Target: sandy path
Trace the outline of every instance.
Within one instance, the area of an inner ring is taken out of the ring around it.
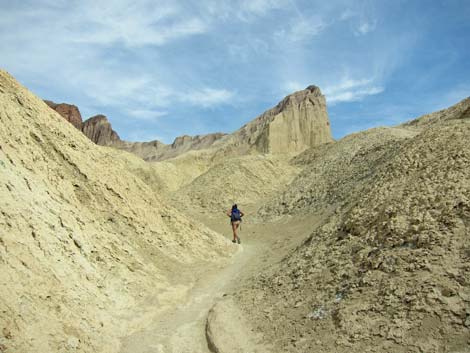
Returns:
[[[194,266],[193,270],[194,283],[182,283],[179,289],[162,305],[149,304],[147,308],[141,308],[142,316],[139,326],[134,333],[122,340],[121,353],[203,353],[210,352],[205,335],[205,326],[208,313],[215,303],[226,295],[243,285],[244,280],[265,266],[280,259],[285,252],[295,246],[306,237],[315,220],[311,219],[306,221],[292,220],[287,223],[283,223],[264,225],[256,225],[244,224],[241,234],[242,240],[242,245],[233,245],[239,247],[239,251],[227,263],[211,268]],[[227,222],[206,220],[207,225],[219,232],[223,232],[228,237],[231,231]],[[152,316],[147,312],[152,311]]]

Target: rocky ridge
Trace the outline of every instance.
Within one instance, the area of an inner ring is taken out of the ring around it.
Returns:
[[[185,135],[176,137],[172,144],[165,144],[157,140],[146,142],[132,142],[121,140],[119,136],[105,115],[100,114],[83,121],[79,110],[76,106],[65,103],[56,104],[55,102],[45,100],[46,104],[57,112],[65,119],[71,123],[78,129],[82,131],[90,140],[99,145],[105,146],[109,146],[130,152],[138,156],[147,161],[157,161],[172,158],[191,150],[198,150],[210,147],[214,143],[227,134],[221,133],[216,133],[192,136]]]
[[[299,91],[287,96],[273,108],[265,112],[232,134],[225,134],[219,133],[192,137],[188,136],[179,137],[169,146],[157,142],[116,144],[115,147],[123,149],[136,154],[149,161],[155,161],[173,158],[192,150],[207,150],[212,159],[219,161],[230,156],[241,156],[252,153],[273,154],[296,154],[314,146],[333,141],[331,133],[325,99],[318,87],[309,85],[305,90]]]
[[[318,87],[309,85],[305,90],[299,91],[287,96],[273,108],[267,111],[232,134],[217,133],[192,136],[185,135],[176,138],[172,144],[166,145],[157,140],[149,142],[130,142],[121,140],[105,116],[101,115],[86,120],[82,126],[82,130],[91,140],[100,145],[110,146],[133,153],[147,161],[159,161],[172,158],[192,150],[200,150],[211,149],[213,154],[234,155],[244,155],[248,153],[281,154],[298,153],[314,146],[333,141],[331,133],[325,99]]]
[[[419,128],[428,127],[432,125],[439,124],[441,125],[449,123],[453,123],[457,120],[461,120],[470,118],[470,96],[469,98],[464,99],[456,104],[448,108],[439,111],[424,115],[401,125],[407,128]]]
[[[147,161],[160,161],[176,157],[188,151],[206,149],[213,145],[217,141],[227,134],[222,133],[211,133],[213,134],[197,135],[193,136],[185,135],[176,137],[172,144],[165,144],[157,140],[149,142],[132,142],[122,141],[118,143],[112,143],[111,146],[133,153]]]

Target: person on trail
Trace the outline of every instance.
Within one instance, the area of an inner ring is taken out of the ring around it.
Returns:
[[[236,204],[234,204],[231,209],[226,212],[227,216],[230,217],[230,220],[233,232],[233,238],[232,242],[240,244],[241,243],[240,238],[238,235],[237,231],[244,215],[244,213],[240,210],[238,208]]]

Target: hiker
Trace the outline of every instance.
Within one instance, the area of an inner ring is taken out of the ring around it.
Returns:
[[[232,242],[235,243],[237,242],[239,244],[241,243],[240,238],[237,233],[237,231],[244,215],[242,211],[238,209],[237,204],[234,204],[231,209],[226,212],[227,216],[230,217],[230,221],[232,226],[233,234],[233,238]]]

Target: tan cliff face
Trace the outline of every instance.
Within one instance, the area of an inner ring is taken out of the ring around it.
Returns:
[[[273,108],[267,111],[235,132],[228,139],[230,143],[263,153],[279,154],[286,153],[299,153],[308,148],[333,141],[326,105],[325,98],[317,86],[309,86],[305,90],[299,91],[287,96]]]
[[[332,141],[330,126],[326,106],[326,102],[318,87],[311,86],[306,89],[295,93],[287,97],[274,109],[265,113],[272,119],[268,127],[263,130],[256,144],[256,148],[260,151],[266,153],[281,153],[300,152],[311,147]]]

